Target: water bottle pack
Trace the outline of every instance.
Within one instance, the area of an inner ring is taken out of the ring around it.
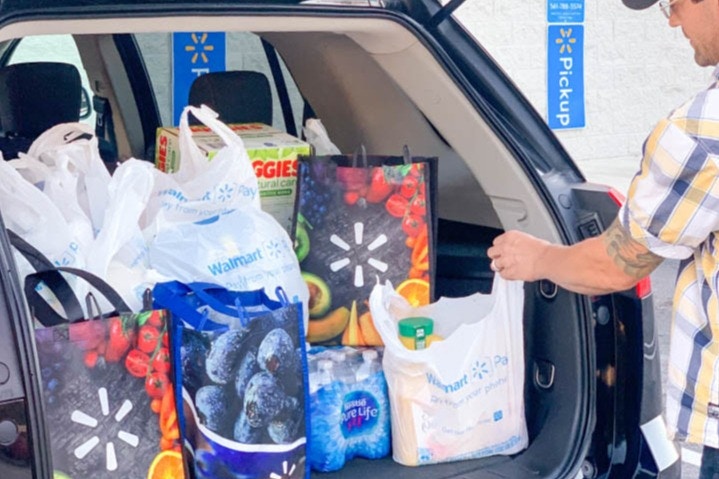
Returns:
[[[324,472],[339,470],[349,460],[355,457],[375,459],[387,456],[390,451],[390,412],[387,385],[382,371],[380,351],[376,349],[364,348],[359,349],[348,347],[335,348],[313,347],[308,353],[311,423],[309,461],[312,469]]]

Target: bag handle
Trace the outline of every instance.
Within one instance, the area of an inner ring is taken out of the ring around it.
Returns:
[[[269,310],[277,309],[283,305],[270,299],[263,289],[250,291],[231,291],[218,285],[211,283],[194,282],[187,285],[197,296],[201,300],[214,310],[225,315],[238,317],[241,319],[248,314],[244,311],[244,307],[251,306],[266,306]]]
[[[206,306],[224,315],[239,318],[244,326],[245,320],[254,315],[245,308],[263,306],[270,310],[279,309],[284,303],[270,299],[263,289],[248,291],[232,291],[212,283],[195,282],[186,284],[178,281],[169,282],[156,284],[153,290],[153,299],[156,307],[167,309],[197,330],[210,331],[224,328],[228,326],[208,320],[206,316],[196,310],[200,307]],[[194,300],[190,297],[194,295]]]
[[[190,298],[191,289],[186,285],[178,281],[169,281],[171,282],[157,283],[152,290],[154,308],[159,309],[165,309],[171,312],[173,316],[179,318],[197,331],[215,331],[228,328],[227,326],[219,324],[207,319],[207,315],[199,312],[197,308],[203,305],[197,300],[194,305],[188,303],[182,298]]]
[[[179,134],[187,142],[185,146],[193,150],[195,156],[199,158],[205,156],[196,143],[192,136],[192,131],[189,125],[188,113],[192,113],[195,118],[207,127],[219,137],[227,146],[232,145],[240,145],[244,150],[244,143],[241,138],[226,125],[218,119],[219,115],[205,104],[200,107],[190,106],[185,107],[180,117]]]
[[[115,309],[116,313],[133,312],[130,308],[116,291],[102,279],[86,271],[75,268],[63,267],[59,267],[49,270],[39,271],[26,277],[24,288],[26,297],[35,318],[45,327],[51,327],[66,323],[76,322],[86,319],[84,311],[78,316],[64,302],[60,302],[67,317],[63,317],[52,308],[39,293],[36,288],[42,282],[49,286],[48,278],[59,272],[69,273],[83,279],[106,298]],[[55,291],[51,289],[56,296],[61,299]]]
[[[85,315],[82,307],[75,294],[68,282],[59,272],[55,270],[55,265],[41,252],[13,231],[8,229],[7,233],[13,247],[28,261],[35,271],[49,271],[44,281],[47,286],[59,300],[69,318],[81,318]],[[55,312],[47,303],[43,301],[50,311]],[[46,310],[43,314],[47,314]]]

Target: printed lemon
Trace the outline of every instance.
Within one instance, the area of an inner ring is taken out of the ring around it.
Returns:
[[[417,278],[411,278],[413,279],[408,279],[399,284],[396,291],[408,301],[411,305],[415,307],[429,304],[430,296],[430,284],[425,280]]]
[[[182,456],[180,452],[173,450],[166,450],[159,453],[154,459],[148,471],[147,479],[179,479],[184,477],[184,469]]]

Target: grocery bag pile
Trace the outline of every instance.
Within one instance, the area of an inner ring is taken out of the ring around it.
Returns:
[[[308,122],[304,132],[311,145],[262,124],[226,125],[206,106],[185,108],[178,128],[158,129],[156,165],[132,158],[121,163],[111,177],[102,161],[92,129],[77,123],[59,125],[47,131],[18,159],[0,162],[0,210],[12,241],[18,271],[30,307],[47,411],[53,469],[74,478],[91,477],[100,469],[105,477],[308,477],[310,470],[335,471],[357,456],[375,460],[390,455],[403,465],[419,465],[520,452],[528,443],[524,412],[523,285],[496,278],[491,294],[434,301],[437,158],[413,157],[407,147],[397,156],[366,155],[364,148],[343,156],[318,121]],[[203,125],[188,125],[191,114]]]

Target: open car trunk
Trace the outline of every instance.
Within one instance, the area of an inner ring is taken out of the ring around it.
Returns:
[[[438,157],[438,227],[436,296],[461,296],[490,290],[493,278],[486,252],[494,237],[503,230],[517,228],[554,242],[577,241],[577,229],[556,205],[557,190],[570,197],[571,183],[582,181],[577,171],[550,155],[536,160],[538,146],[530,141],[529,152],[517,146],[517,138],[528,133],[512,129],[509,114],[526,115],[530,123],[542,122],[521,99],[510,99],[500,108],[488,106],[487,97],[500,94],[509,85],[498,70],[486,71],[486,85],[472,80],[477,73],[464,69],[422,27],[403,16],[370,9],[363,18],[345,16],[341,9],[318,10],[317,15],[290,15],[291,11],[277,10],[276,15],[254,15],[252,10],[217,10],[214,15],[196,15],[190,8],[183,17],[166,14],[114,18],[111,10],[104,19],[22,21],[0,26],[0,41],[47,33],[73,33],[94,92],[108,98],[114,111],[119,156],[151,160],[158,117],[146,113],[170,100],[155,81],[154,97],[138,87],[144,80],[131,61],[140,52],[149,76],[169,78],[166,63],[152,61],[171,51],[170,31],[228,31],[228,48],[252,50],[261,37],[276,49],[300,93],[326,127],[332,140],[344,152],[353,152],[362,144],[369,154],[397,155],[406,144],[415,156]],[[525,403],[529,448],[513,457],[500,456],[414,468],[400,466],[389,458],[373,461],[354,459],[339,471],[312,477],[343,478],[389,477],[396,478],[478,478],[564,477],[577,471],[589,450],[594,428],[595,367],[592,308],[589,298],[569,293],[545,283],[525,284]],[[600,228],[611,220],[612,205],[604,217],[594,218]],[[542,153],[565,155],[557,145],[549,144]],[[136,52],[128,52],[127,34],[135,34]],[[470,60],[481,51],[453,52]],[[575,200],[589,204],[592,191]],[[477,56],[477,68],[489,59],[485,56]],[[611,445],[613,437],[594,439]],[[301,110],[294,113],[301,122]]]

